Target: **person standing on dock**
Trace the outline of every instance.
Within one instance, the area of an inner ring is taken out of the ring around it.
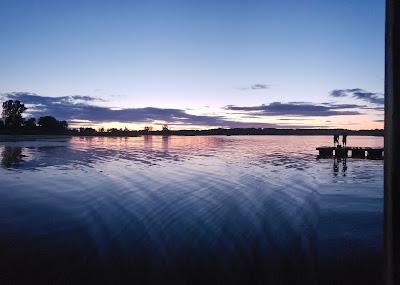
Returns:
[[[334,138],[334,147],[336,147],[339,143],[339,135],[334,135],[333,140]]]
[[[343,147],[344,146],[346,146],[347,142],[347,135],[344,134],[342,138]]]

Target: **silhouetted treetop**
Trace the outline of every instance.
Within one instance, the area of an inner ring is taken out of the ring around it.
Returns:
[[[22,115],[27,109],[24,104],[17,100],[9,100],[4,102],[3,102],[2,106],[3,108],[2,115],[4,119],[4,124],[6,128],[14,129],[19,128],[21,127],[24,121],[22,117]]]
[[[65,121],[59,121],[55,118],[51,116],[45,116],[39,118],[38,123],[39,127],[43,129],[44,130],[52,131],[63,130],[67,130],[68,126],[68,123]]]
[[[36,124],[36,119],[34,118],[30,118],[27,120],[25,120],[24,124],[25,128],[30,129],[28,130],[32,130],[36,128],[37,127]]]

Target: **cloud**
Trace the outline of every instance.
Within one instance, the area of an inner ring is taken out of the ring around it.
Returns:
[[[274,102],[269,104],[265,104],[258,106],[243,107],[230,105],[225,107],[228,110],[234,111],[249,112],[253,115],[266,116],[324,116],[352,115],[357,115],[362,114],[358,111],[350,110],[343,110],[346,109],[354,109],[359,107],[359,105],[349,104],[341,104],[337,105],[328,103],[321,104],[305,103],[296,103],[292,102],[288,103]]]
[[[41,96],[34,93],[24,92],[15,92],[13,93],[4,93],[0,95],[4,100],[8,99],[19,100],[28,105],[28,115],[36,117],[47,115],[53,116],[61,120],[66,120],[70,122],[80,122],[84,124],[113,122],[128,123],[152,123],[156,121],[166,122],[172,125],[197,125],[213,127],[244,128],[277,128],[281,127],[300,128],[311,128],[316,126],[300,125],[293,125],[289,123],[290,120],[282,120],[282,124],[237,121],[226,117],[222,115],[196,115],[188,113],[186,109],[164,108],[149,107],[141,108],[122,108],[118,109],[105,106],[97,106],[92,103],[103,100],[95,97],[78,95],[70,96],[55,97]],[[269,116],[292,116],[303,117],[299,120],[306,120],[306,117],[323,116],[354,115],[362,114],[354,109],[366,107],[361,105],[351,104],[341,104],[327,103],[315,104],[307,102],[291,102],[287,103],[275,102],[258,106],[236,106],[230,105],[225,107],[225,110],[236,111],[242,118],[255,119],[265,118]],[[286,125],[284,121],[288,122]]]
[[[106,101],[99,98],[89,96],[77,95],[68,96],[54,97],[50,97],[40,96],[34,93],[28,92],[14,92],[10,93],[5,93],[0,95],[5,99],[19,100],[27,104],[47,105],[56,104],[73,104],[82,102]]]
[[[20,100],[26,104],[32,106],[28,110],[30,116],[38,117],[46,115],[54,116],[59,119],[70,121],[85,121],[98,123],[109,122],[136,123],[145,122],[164,121],[172,124],[191,125],[200,125],[220,127],[260,127],[264,128],[279,127],[279,125],[264,123],[243,122],[230,120],[220,116],[210,116],[189,114],[184,110],[180,109],[147,107],[145,108],[130,108],[116,109],[108,107],[90,105],[89,103],[100,99],[88,96],[80,96],[48,97],[26,92],[16,92],[14,93],[7,93],[1,94],[4,99]]]
[[[312,118],[279,118],[276,120],[283,121],[303,121],[312,120]]]
[[[236,89],[243,90],[265,90],[270,88],[270,85],[269,84],[265,84],[258,83],[251,85],[248,87],[242,87]]]
[[[380,93],[369,92],[359,88],[355,88],[353,89],[336,89],[330,92],[330,96],[338,98],[343,97],[350,97],[365,101],[369,103],[380,105],[384,105],[384,95]]]
[[[320,104],[329,107],[331,109],[371,109],[371,108],[364,105],[352,104],[346,104],[328,103],[324,102],[326,103],[322,103]]]

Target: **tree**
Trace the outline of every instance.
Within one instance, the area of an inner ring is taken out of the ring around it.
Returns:
[[[79,134],[84,135],[95,135],[97,133],[95,129],[93,128],[88,128],[80,127],[79,130]]]
[[[149,134],[150,132],[150,130],[151,132],[153,128],[150,126],[145,126],[143,132],[145,134]]]
[[[23,120],[22,115],[27,109],[24,105],[24,104],[17,100],[10,100],[3,102],[2,106],[3,108],[2,115],[4,119],[4,123],[6,128],[10,128],[12,129],[19,128],[23,124]]]
[[[68,122],[64,120],[60,121],[59,120],[59,125],[60,129],[65,130],[69,129],[68,128]]]
[[[36,119],[34,118],[28,118],[30,119],[26,120],[24,124],[25,128],[26,128],[31,130],[36,128]]]
[[[40,127],[45,130],[52,131],[67,130],[68,126],[68,123],[65,121],[59,121],[55,118],[51,116],[45,116],[39,118],[38,123],[39,127]]]
[[[162,128],[162,135],[164,136],[168,136],[169,134],[169,129],[167,124],[164,124]]]
[[[3,120],[0,119],[0,130],[4,129],[4,124]]]
[[[45,117],[40,117],[38,121],[38,125],[42,128],[48,130],[57,130],[59,126],[58,121],[57,119],[51,116],[43,116]]]

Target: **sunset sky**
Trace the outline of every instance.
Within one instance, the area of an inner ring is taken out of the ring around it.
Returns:
[[[264,127],[305,128],[312,127],[362,129],[383,128],[384,46],[384,0],[154,0],[108,1],[0,0],[0,96],[2,100],[15,99],[23,101],[29,108],[27,116],[52,115],[59,119],[68,120],[71,126],[117,127],[142,128],[146,125],[153,125],[156,129],[166,122],[173,129],[191,129],[215,127]]]

